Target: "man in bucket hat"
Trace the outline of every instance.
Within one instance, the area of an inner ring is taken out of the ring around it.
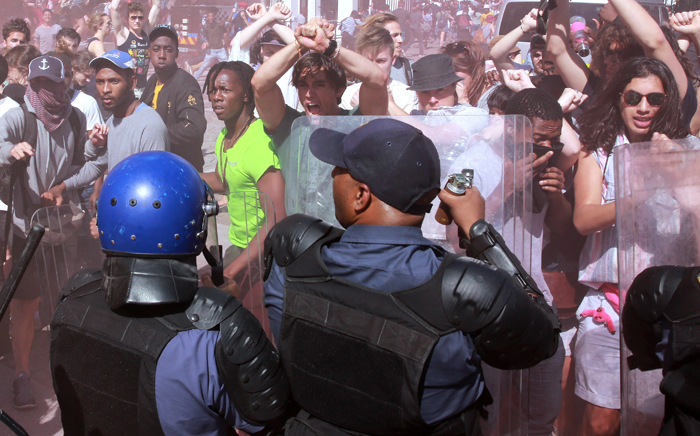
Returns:
[[[420,226],[440,188],[440,161],[434,145],[420,130],[394,119],[378,119],[367,123],[347,134],[321,128],[310,134],[309,149],[319,159],[333,166],[333,193],[336,217],[346,231],[300,213],[283,219],[269,233],[265,243],[266,262],[265,301],[282,362],[301,412],[287,424],[287,434],[420,434],[481,435],[478,421],[483,405],[489,402],[479,361],[505,369],[530,366],[555,352],[557,336],[551,313],[535,288],[528,288],[535,301],[502,270],[449,253],[422,236]],[[478,245],[484,236],[500,241],[500,236],[483,220],[484,200],[475,188],[461,196],[439,193],[460,229]],[[512,253],[499,243],[484,250],[500,250],[503,268],[513,268]]]
[[[413,64],[413,84],[407,89],[415,91],[418,97],[419,109],[412,111],[411,115],[427,115],[431,116],[440,115],[488,115],[486,111],[473,107],[467,103],[458,103],[457,89],[457,83],[463,79],[456,74],[452,62],[452,57],[445,54],[432,54],[424,57]],[[406,115],[403,111],[399,112],[397,106],[389,104],[389,115]]]

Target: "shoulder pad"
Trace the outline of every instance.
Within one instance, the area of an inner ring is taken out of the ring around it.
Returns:
[[[240,307],[220,324],[220,338],[216,345],[215,356],[218,372],[229,396],[239,414],[248,422],[255,424],[268,424],[284,416],[291,398],[290,387],[283,370],[279,356],[273,345],[268,339],[259,321],[244,307]]]
[[[70,277],[61,290],[59,298],[62,300],[79,289],[84,287],[89,284],[96,282],[102,283],[102,274],[101,269],[88,269],[86,270],[81,270]]]
[[[268,234],[265,240],[264,249],[265,263],[266,267],[263,280],[267,279],[271,270],[273,257],[279,266],[284,267],[290,264],[316,242],[334,230],[342,232],[323,220],[302,214],[295,214],[285,218],[277,223]]]
[[[242,304],[242,303],[233,296],[219,289],[210,287],[201,287],[197,291],[192,302],[186,311],[187,317],[197,329],[204,330],[210,330],[218,325],[236,311]]]
[[[641,272],[633,281],[627,293],[627,303],[630,303],[639,317],[648,322],[653,322],[659,319],[662,315],[672,298],[683,278],[686,268],[677,266],[659,266],[648,268]]]
[[[500,313],[512,290],[512,279],[507,273],[480,261],[464,257],[458,257],[446,267],[443,278],[442,287],[442,299],[445,312],[453,326],[464,333],[474,332],[491,323]]]

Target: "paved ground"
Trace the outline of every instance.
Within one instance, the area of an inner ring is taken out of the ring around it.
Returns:
[[[37,399],[37,408],[26,410],[16,410],[12,405],[12,382],[14,378],[14,363],[11,351],[6,348],[7,343],[6,339],[0,339],[0,408],[22,425],[30,436],[59,436],[63,434],[60,422],[60,412],[53,391],[49,368],[49,360],[48,345],[50,332],[46,328],[36,331],[31,357],[32,386]],[[213,171],[216,164],[214,149],[216,139],[223,126],[223,122],[217,120],[205,98],[206,114],[208,125],[204,140],[203,151],[205,162],[205,171]],[[225,243],[228,227],[226,210],[219,215],[218,224],[218,232],[220,240]],[[419,57],[417,48],[410,48],[405,55],[412,61],[416,61]],[[0,436],[9,436],[14,434],[6,427],[0,423]],[[434,42],[425,50],[425,54],[437,53],[437,49]],[[0,325],[0,338],[6,338],[7,332]]]

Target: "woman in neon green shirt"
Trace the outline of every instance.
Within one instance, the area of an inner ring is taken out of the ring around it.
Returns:
[[[232,244],[226,251],[224,258],[224,276],[235,281],[248,265],[248,259],[254,259],[259,256],[267,229],[286,216],[284,205],[284,182],[273,144],[264,130],[262,121],[254,116],[255,103],[251,81],[254,71],[248,64],[239,61],[219,63],[210,69],[203,89],[208,96],[217,118],[225,122],[225,127],[221,132],[216,142],[217,171],[203,174],[202,177],[216,193],[226,193],[230,220],[229,239]],[[274,211],[275,222],[264,224],[266,218],[263,211]],[[261,193],[259,202],[265,202],[264,206],[259,204],[257,193]],[[262,229],[256,234],[258,228]]]

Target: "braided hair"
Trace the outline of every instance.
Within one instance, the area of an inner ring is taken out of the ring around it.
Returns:
[[[246,108],[248,115],[252,117],[254,113],[255,106],[254,93],[251,82],[254,72],[255,72],[251,66],[244,62],[238,61],[229,61],[227,62],[220,62],[213,66],[209,71],[203,86],[202,93],[207,94],[210,89],[212,89],[214,82],[222,70],[226,70],[231,71],[236,74],[244,90],[244,94],[248,101]]]

